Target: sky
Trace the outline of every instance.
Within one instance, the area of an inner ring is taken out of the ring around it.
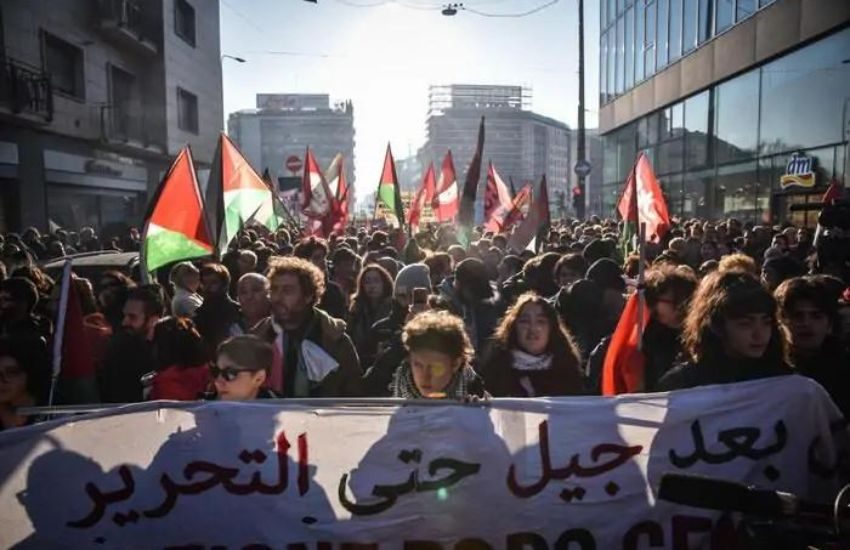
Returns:
[[[254,108],[256,93],[328,93],[332,102],[350,99],[354,104],[356,189],[359,198],[374,191],[380,176],[386,144],[390,141],[396,160],[414,153],[425,141],[429,85],[451,83],[521,85],[532,89],[532,111],[577,126],[578,62],[578,0],[503,0],[468,0],[453,18],[442,15],[440,0],[317,0],[316,4],[302,0],[220,0],[221,28],[221,53],[244,58],[246,63],[223,59],[224,116],[241,109]],[[586,126],[595,128],[598,116],[598,0],[585,0]],[[550,3],[548,7],[528,16],[516,16]],[[318,159],[326,165],[332,159]]]

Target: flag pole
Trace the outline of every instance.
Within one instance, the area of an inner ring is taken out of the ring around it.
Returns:
[[[639,264],[637,290],[638,294],[638,350],[642,352],[642,341],[644,330],[644,310],[646,306],[645,301],[644,287],[645,281],[645,269],[644,267],[646,255],[645,246],[646,222],[641,222],[639,226]]]
[[[47,406],[49,407],[53,405],[58,378],[61,370],[63,341],[65,325],[71,280],[72,262],[70,259],[65,261],[63,268],[60,291],[60,295],[56,325],[56,329],[53,342],[53,354],[51,380]]]

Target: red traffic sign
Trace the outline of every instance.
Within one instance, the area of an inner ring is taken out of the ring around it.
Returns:
[[[285,166],[290,172],[294,173],[298,173],[302,169],[303,165],[301,159],[297,156],[293,155],[288,157],[285,162]]]

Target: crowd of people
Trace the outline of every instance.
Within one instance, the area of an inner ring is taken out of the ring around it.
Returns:
[[[646,245],[644,266],[639,255],[623,253],[620,222],[592,218],[556,222],[537,243],[538,252],[510,250],[507,236],[477,232],[468,247],[461,246],[452,224],[423,226],[411,239],[399,230],[353,227],[326,240],[283,229],[271,234],[260,227],[244,229],[220,262],[209,258],[177,263],[149,284],[120,271],[105,271],[90,280],[72,276],[83,316],[84,356],[64,356],[53,403],[126,403],[154,399],[188,400],[327,397],[468,398],[599,395],[606,352],[629,295],[637,290],[640,272],[649,320],[643,330],[644,376],[640,391],[663,391],[797,373],[818,380],[846,414],[850,409],[850,387],[844,372],[850,365],[850,275],[846,261],[830,262],[815,248],[811,229],[741,223],[737,220],[676,222],[661,239]],[[52,350],[60,286],[39,267],[46,260],[82,251],[139,249],[138,230],[102,243],[92,228],[43,234],[33,228],[3,236],[0,269],[0,431],[38,420],[18,413],[21,407],[45,404],[51,382]]]

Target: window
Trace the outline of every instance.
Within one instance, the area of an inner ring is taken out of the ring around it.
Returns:
[[[685,120],[686,155],[685,160],[687,169],[703,168],[709,164],[709,116],[710,92],[706,91],[688,99],[684,102]]]
[[[633,7],[629,7],[625,14],[625,89],[633,88],[635,79],[634,76],[634,11]]]
[[[671,0],[670,7],[669,46],[669,57],[671,62],[679,58],[681,54],[682,6],[682,0]]]
[[[716,155],[718,164],[731,161],[749,159],[755,155],[758,138],[759,104],[759,70],[757,69],[718,86],[715,91],[714,117],[715,121]]]
[[[756,0],[737,0],[736,21],[740,21],[751,15],[755,12],[756,6]]]
[[[624,18],[620,17],[617,21],[616,28],[617,47],[616,54],[616,84],[615,91],[617,95],[621,94],[624,90],[624,78],[625,74],[624,57],[625,48],[624,39]]]
[[[771,154],[801,148],[814,147],[846,141],[843,131],[848,122],[841,120],[841,113],[850,118],[850,64],[845,62],[850,51],[850,29],[845,29],[762,67],[761,108],[761,154]]]
[[[774,2],[774,0],[760,0],[759,5],[761,6],[759,7],[764,7]]]
[[[640,0],[636,7],[635,42],[635,82],[641,82],[644,78],[644,62],[645,40],[644,32],[645,28],[645,7],[642,0]]]
[[[191,4],[186,0],[175,0],[175,33],[188,44],[194,47],[196,44],[196,30],[195,11]]]
[[[119,137],[125,139],[132,137],[131,119],[134,84],[135,79],[131,74],[114,66],[110,66],[109,71],[110,99],[110,112],[112,124],[112,129],[114,137]]]
[[[615,0],[607,0],[607,7],[608,5],[607,14],[607,25],[613,23],[616,17],[616,4]],[[604,1],[606,0],[601,0]]]
[[[698,13],[698,0],[684,0],[683,21],[682,31],[683,41],[682,50],[683,54],[687,53],[694,49],[696,45],[696,29]]]
[[[699,172],[686,174],[683,183],[683,205],[682,203],[683,216],[688,217],[697,217],[711,219],[716,219],[718,210],[716,206],[718,189],[715,183],[714,172],[712,169]]]
[[[178,123],[178,127],[182,130],[196,134],[198,133],[198,107],[197,96],[179,87],[177,89]]]
[[[615,96],[616,57],[615,28],[613,25],[609,30],[607,35],[608,43],[608,48],[607,57],[608,55],[607,78],[607,96],[610,102]]]
[[[85,99],[84,78],[84,58],[82,49],[51,34],[43,31],[43,53],[44,69],[49,75],[51,85],[55,91],[80,99]]]
[[[657,66],[659,70],[668,64],[668,40],[669,0],[658,0],[657,29],[657,38],[656,42],[657,48]]]
[[[713,18],[714,0],[699,0],[698,34],[698,42],[701,44],[708,40],[713,36],[712,19]]]
[[[731,26],[733,22],[734,10],[734,4],[735,0],[716,0],[716,33],[720,33]]]
[[[645,64],[644,68],[646,77],[650,77],[654,74],[656,69],[655,60],[655,46],[656,14],[656,6],[654,0],[647,3],[646,12],[646,24],[645,39],[646,43],[645,54]]]
[[[599,69],[600,81],[600,104],[604,104],[608,101],[607,90],[607,37],[603,32],[600,42],[600,52],[599,59],[600,65]],[[604,6],[607,4],[603,3],[601,4]]]

